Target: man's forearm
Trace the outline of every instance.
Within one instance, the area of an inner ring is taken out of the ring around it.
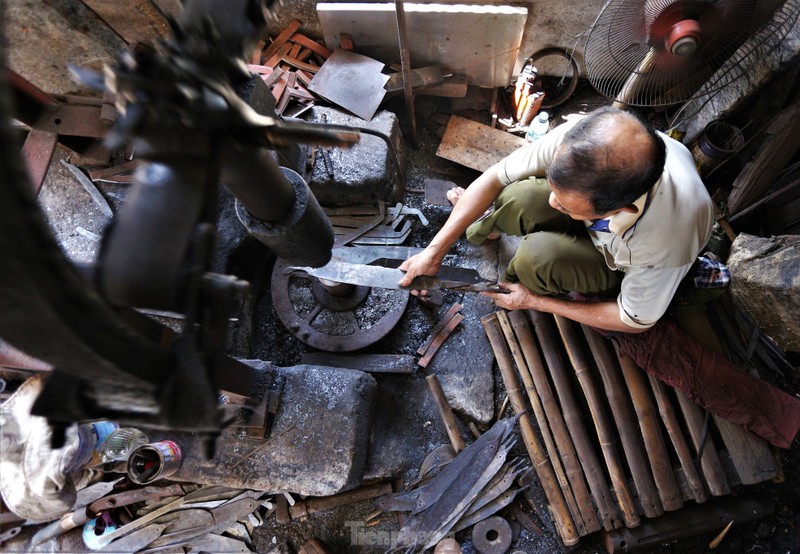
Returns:
[[[479,219],[492,204],[504,187],[496,177],[496,169],[492,167],[475,180],[464,192],[454,207],[448,219],[427,247],[435,251],[443,257],[454,243],[463,235],[469,225]]]
[[[639,333],[647,330],[629,326],[620,319],[618,306],[615,301],[595,302],[580,302],[544,296],[537,296],[535,301],[531,307],[540,311],[556,314],[589,326],[610,331],[616,331],[630,333]]]

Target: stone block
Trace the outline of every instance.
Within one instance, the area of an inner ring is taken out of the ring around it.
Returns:
[[[797,315],[800,311],[800,235],[789,235],[766,238],[741,233],[733,243],[727,264],[731,272],[731,292],[736,303],[753,316],[763,330],[778,343],[784,351],[800,352],[800,320]]]
[[[266,445],[239,464],[241,458],[266,442],[246,438],[243,432],[225,432],[217,439],[215,456],[208,460],[204,457],[200,437],[191,433],[162,432],[164,438],[175,440],[183,450],[183,465],[172,478],[176,480],[268,491],[285,491],[310,496],[328,496],[360,486],[367,463],[371,422],[373,417],[376,383],[371,375],[355,370],[308,365],[276,367],[259,360],[242,360],[247,364],[265,373],[264,383],[270,383],[272,375],[285,376],[284,390]]]
[[[376,205],[381,200],[391,203],[402,201],[405,190],[404,175],[398,175],[393,160],[393,151],[397,155],[401,174],[405,173],[405,156],[398,118],[392,112],[380,111],[369,122],[333,108],[315,106],[305,117],[309,122],[363,128],[380,133],[389,139],[392,148],[382,138],[362,132],[361,140],[350,148],[320,147],[312,148],[308,162],[310,175],[307,180],[314,195],[323,206],[348,206],[362,204]]]

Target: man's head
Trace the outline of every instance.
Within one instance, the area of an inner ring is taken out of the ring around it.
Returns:
[[[632,208],[633,202],[648,191],[662,174],[666,155],[665,144],[653,129],[632,113],[608,107],[595,110],[586,116],[567,132],[548,169],[548,181],[555,194],[551,196],[551,204],[576,219],[592,219]]]

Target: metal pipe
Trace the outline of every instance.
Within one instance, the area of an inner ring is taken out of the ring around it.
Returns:
[[[295,203],[295,190],[274,159],[271,152],[266,148],[247,145],[226,141],[221,148],[221,182],[237,199],[252,216],[264,222],[280,221],[289,215]]]

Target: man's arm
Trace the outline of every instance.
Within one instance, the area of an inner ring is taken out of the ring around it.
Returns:
[[[424,251],[406,260],[398,267],[406,272],[405,276],[399,282],[399,286],[408,286],[414,278],[420,275],[435,275],[439,268],[444,257],[452,246],[466,230],[468,226],[477,220],[492,204],[503,189],[503,185],[497,177],[497,169],[494,165],[476,179],[464,192],[454,207],[446,222]]]
[[[619,307],[616,301],[590,302],[573,301],[554,297],[538,295],[532,292],[520,283],[500,283],[503,287],[512,291],[508,294],[488,293],[482,293],[492,298],[497,306],[508,310],[533,309],[547,313],[552,313],[600,329],[630,333],[639,333],[647,330],[647,328],[634,328],[624,323],[620,318]]]

